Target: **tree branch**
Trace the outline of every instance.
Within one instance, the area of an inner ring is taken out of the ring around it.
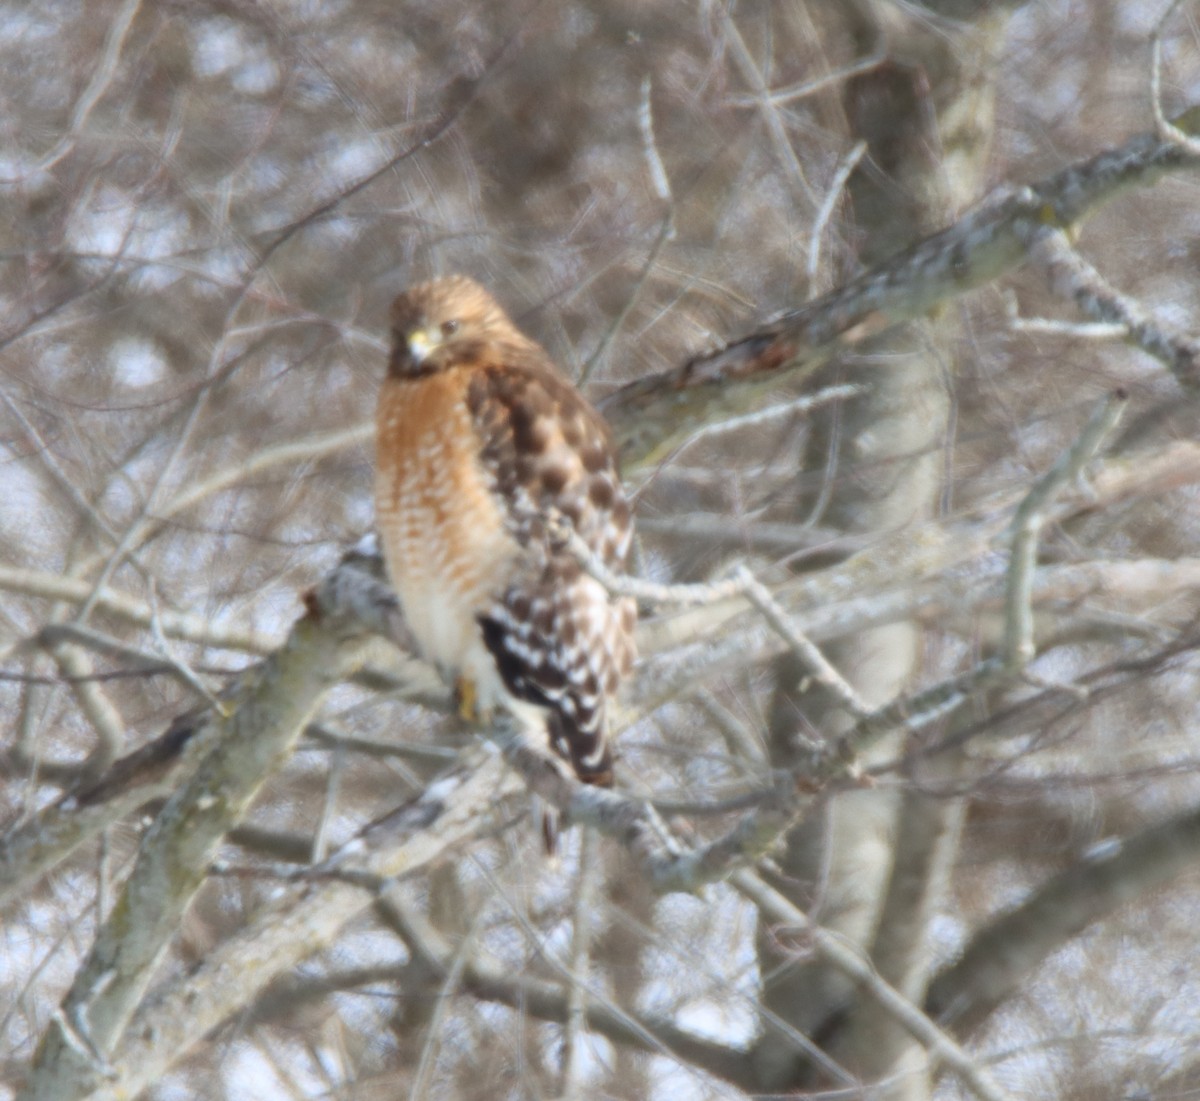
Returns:
[[[355,595],[367,578],[359,571],[339,570],[308,596],[308,613],[297,622],[283,647],[241,679],[224,703],[224,713],[213,717],[214,743],[185,784],[175,792],[144,837],[137,862],[66,997],[55,1024],[45,1033],[22,1099],[83,1095],[110,1072],[104,1060],[120,1039],[183,912],[204,879],[210,862],[225,832],[236,824],[269,775],[287,756],[326,691],[360,664],[369,630],[384,625],[387,613],[371,612],[370,598]]]
[[[1200,807],[1195,807],[1127,838],[1102,841],[1075,864],[1033,892],[1020,906],[994,919],[975,934],[959,960],[939,973],[930,985],[925,1002],[926,1012],[966,1036],[986,1020],[1049,955],[1107,914],[1196,865],[1200,852]]]
[[[757,406],[765,392],[783,380],[807,375],[836,355],[848,354],[884,328],[922,316],[945,301],[978,288],[1027,263],[1048,229],[1069,229],[1105,203],[1133,187],[1148,185],[1167,173],[1198,168],[1200,153],[1150,132],[1034,185],[995,193],[953,226],[920,242],[830,294],[764,324],[746,336],[686,362],[682,367],[636,380],[617,390],[599,403],[621,449],[626,471],[654,463],[704,426]],[[1191,126],[1191,113],[1176,121]]]

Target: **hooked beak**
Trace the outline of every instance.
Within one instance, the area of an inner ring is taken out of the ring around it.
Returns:
[[[440,335],[436,331],[425,328],[418,328],[407,335],[407,346],[410,354],[415,363],[420,364],[440,345]]]

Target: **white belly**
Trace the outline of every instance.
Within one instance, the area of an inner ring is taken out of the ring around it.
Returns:
[[[376,490],[378,527],[388,571],[405,619],[423,658],[435,664],[449,681],[463,675],[473,682],[481,710],[493,708],[507,696],[494,661],[485,647],[477,617],[487,611],[506,586],[520,549],[504,527],[499,507],[474,470],[466,469],[453,432],[427,432],[395,462],[381,461]]]

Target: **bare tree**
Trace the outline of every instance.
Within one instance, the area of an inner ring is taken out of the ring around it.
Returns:
[[[663,0],[289,5],[124,2],[2,6],[6,218],[0,288],[4,462],[0,506],[5,794],[0,823],[2,1097],[609,1097],[1134,1098],[1194,1089],[1193,935],[1200,796],[1196,775],[1198,370],[1194,171],[1199,165],[1195,8],[1180,2],[666,4]],[[639,663],[622,700],[616,789],[589,789],[510,721],[467,730],[437,675],[415,655],[370,541],[373,405],[391,296],[412,281],[457,270],[479,278],[588,390],[611,423],[638,506],[637,578],[612,578],[562,531],[586,570],[640,601]],[[542,855],[537,802],[570,824],[554,861]]]

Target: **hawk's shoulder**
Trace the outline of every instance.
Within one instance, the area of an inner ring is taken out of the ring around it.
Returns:
[[[498,363],[482,363],[472,370],[465,396],[480,442],[480,457],[499,494],[516,509],[520,519],[534,523],[551,508],[563,516],[602,559],[612,565],[623,561],[629,547],[630,509],[618,476],[617,460],[608,426],[582,394],[543,356],[532,354]]]

